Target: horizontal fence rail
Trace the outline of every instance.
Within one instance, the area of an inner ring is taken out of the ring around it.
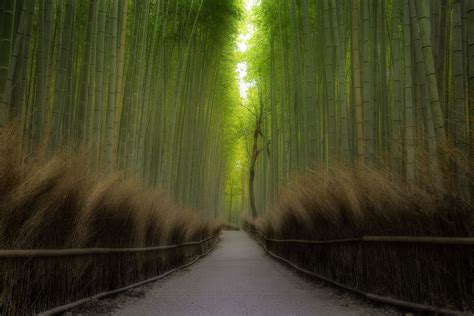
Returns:
[[[25,257],[29,258],[38,257],[52,257],[75,256],[79,256],[99,254],[135,253],[148,252],[173,249],[181,247],[199,245],[216,237],[218,235],[214,235],[200,241],[183,243],[175,245],[170,245],[150,247],[132,248],[78,248],[56,249],[28,249],[20,250],[14,249],[10,250],[0,249],[0,258],[18,258]]]
[[[471,246],[474,245],[474,238],[445,237],[427,237],[405,236],[365,236],[357,238],[352,238],[329,240],[316,240],[282,239],[269,238],[257,231],[253,230],[247,230],[252,233],[257,234],[267,241],[282,243],[291,243],[314,244],[331,244],[342,243],[365,242],[385,242],[408,243],[433,244],[467,245]]]
[[[183,269],[192,265],[202,258],[208,255],[212,251],[216,248],[217,244],[211,248],[204,253],[195,257],[192,261],[180,266],[170,270],[164,273],[146,280],[141,281],[124,287],[112,290],[113,291],[104,292],[67,304],[39,313],[38,316],[48,316],[55,315],[66,312],[72,309],[82,305],[89,302],[98,300],[115,295],[122,293],[134,288],[162,279],[167,276],[179,270]],[[219,235],[215,235],[198,242],[191,243],[192,246],[197,243],[202,243],[210,240],[217,237]],[[185,243],[177,246],[185,245],[189,245],[190,243]],[[157,249],[159,250],[163,248]]]
[[[202,240],[162,246],[131,248],[78,248],[56,249],[0,249],[0,315],[30,315],[46,311],[44,315],[52,315],[74,307],[86,302],[92,301],[130,289],[162,278],[171,273],[194,263],[214,249],[219,241],[219,232]]]
[[[301,261],[302,257],[315,255],[310,251],[321,244],[320,250],[333,248],[328,248],[331,244],[337,245],[336,252],[340,249],[359,249],[358,255],[362,255],[366,249],[377,249],[376,243],[385,243],[399,249],[404,244],[408,247],[430,247],[435,250],[438,247],[445,247],[452,246],[464,253],[468,256],[474,252],[470,252],[470,247],[474,246],[474,238],[442,237],[389,236],[366,236],[355,238],[315,241],[309,240],[287,239],[278,239],[270,238],[258,231],[247,227],[246,230],[253,235],[266,252],[270,256],[287,264],[298,271],[329,283],[335,286],[357,294],[370,300],[376,301],[401,308],[407,308],[413,310],[439,314],[454,315],[472,315],[472,312],[463,312],[448,308],[443,308],[422,303],[418,303],[406,300],[410,298],[398,299],[394,293],[386,295],[372,294],[376,292],[364,291],[364,285],[361,289],[357,283],[368,284],[362,279],[357,279],[359,282],[349,285],[337,280],[317,271],[312,271],[311,264],[307,268],[302,266],[285,257],[289,255],[291,258],[292,248],[287,247],[288,244],[293,244],[296,249],[294,250],[301,263],[305,262],[308,263],[307,259]],[[316,261],[323,261],[327,266],[326,257],[317,256]],[[471,287],[466,289],[471,298],[474,287],[471,283]],[[366,270],[359,273],[364,278],[369,277]],[[371,259],[366,257],[363,261],[366,266]],[[356,263],[345,262],[346,267],[355,265]],[[474,269],[472,258],[469,265],[471,270]],[[356,273],[356,267],[350,270],[352,274]],[[284,253],[283,255],[275,253],[274,250]],[[413,265],[417,259],[413,257]],[[320,255],[327,252],[319,252]],[[472,276],[465,276],[472,279]],[[392,263],[396,265],[399,263]]]

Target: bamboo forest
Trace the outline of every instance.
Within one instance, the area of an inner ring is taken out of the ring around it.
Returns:
[[[406,315],[470,315],[474,310],[474,0],[0,0],[0,315]]]

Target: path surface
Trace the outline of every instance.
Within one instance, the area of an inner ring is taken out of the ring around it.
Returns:
[[[215,251],[185,271],[178,272],[172,276],[145,287],[137,292],[125,294],[113,300],[114,310],[108,312],[97,310],[93,314],[102,313],[120,315],[286,315],[371,315],[390,314],[394,311],[372,306],[347,296],[343,297],[332,288],[307,281],[289,269],[266,256],[261,248],[244,232],[224,232],[221,241]]]

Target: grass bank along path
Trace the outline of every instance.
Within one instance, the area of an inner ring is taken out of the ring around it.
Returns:
[[[243,231],[236,232],[224,232],[221,241],[215,251],[185,271],[143,288],[143,294],[138,297],[129,293],[102,303],[95,307],[92,313],[108,313],[113,312],[101,305],[113,306],[115,315],[343,315],[391,314],[391,311],[370,306],[349,297],[342,297],[332,288],[325,287],[306,281],[285,267],[266,256],[261,248]]]

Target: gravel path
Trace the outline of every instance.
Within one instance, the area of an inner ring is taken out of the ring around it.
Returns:
[[[84,310],[80,313],[92,314],[137,315],[141,316],[150,315],[382,315],[396,314],[394,311],[381,307],[376,307],[340,292],[330,287],[307,281],[289,269],[266,256],[261,248],[244,231],[230,232],[223,232],[222,240],[215,251],[191,267],[163,280],[95,305],[88,310]]]

